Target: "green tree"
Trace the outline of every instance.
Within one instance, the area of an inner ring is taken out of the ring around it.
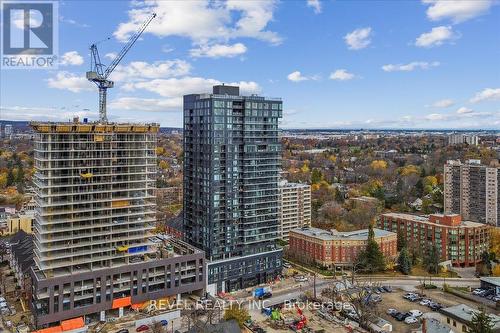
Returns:
[[[381,271],[385,269],[385,259],[383,254],[380,249],[378,244],[375,240],[375,236],[372,223],[370,224],[368,230],[368,237],[366,249],[359,253],[357,260],[359,265],[366,271],[370,273],[373,273]]]
[[[400,272],[406,275],[407,275],[411,273],[411,262],[408,251],[406,247],[402,248],[402,249],[398,258],[398,268]]]
[[[407,243],[406,235],[405,234],[401,228],[397,233],[397,250],[400,251],[404,248],[406,248],[408,244]]]
[[[493,329],[493,325],[491,317],[487,314],[486,314],[482,308],[479,308],[479,311],[474,313],[474,314],[469,325],[470,329],[469,327],[468,333],[491,333],[493,332],[492,327]]]
[[[227,320],[235,319],[238,323],[240,327],[243,327],[243,325],[249,318],[250,317],[247,310],[237,304],[231,304],[231,306],[227,309],[225,311],[224,315],[224,319]]]
[[[483,251],[481,255],[482,262],[486,270],[487,270],[486,275],[491,275],[492,271],[492,264],[490,259],[490,255],[487,251]]]
[[[15,182],[15,178],[13,173],[13,169],[11,168],[8,169],[7,178],[7,186],[13,186]]]
[[[311,178],[311,182],[312,184],[316,184],[320,183],[323,179],[323,175],[321,171],[320,170],[315,168],[315,169],[312,170]]]
[[[427,271],[432,274],[437,274],[439,271],[439,267],[440,253],[436,245],[434,243],[431,248],[428,250],[426,255],[424,258],[424,265]]]

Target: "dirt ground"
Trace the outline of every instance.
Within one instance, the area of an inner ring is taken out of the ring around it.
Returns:
[[[424,315],[427,313],[432,313],[433,318],[444,319],[442,315],[425,306],[420,305],[419,302],[411,302],[401,297],[407,292],[399,290],[396,290],[391,293],[382,293],[383,301],[378,304],[378,309],[381,317],[392,323],[393,327],[393,332],[398,332],[405,333],[409,332],[413,329],[418,328],[420,324],[416,323],[411,325],[399,321],[386,314],[387,309],[393,308],[401,312],[406,312],[412,310],[420,310]],[[425,297],[442,304],[445,307],[451,306],[462,303],[474,308],[478,308],[478,304],[444,292],[440,290],[425,290]],[[493,312],[490,308],[485,310],[490,310]]]
[[[13,315],[3,316],[4,322],[10,321],[15,326],[22,323],[29,324],[29,319],[31,314],[27,307],[27,304],[24,305],[26,311],[24,311],[19,298],[16,294],[14,276],[6,276],[12,271],[8,265],[2,265],[0,268],[4,281],[2,286],[0,286],[2,292],[1,296],[5,298],[10,308],[14,307],[17,312]]]

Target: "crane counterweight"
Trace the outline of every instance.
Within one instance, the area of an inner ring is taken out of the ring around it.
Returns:
[[[95,43],[90,46],[91,56],[91,70],[86,72],[86,78],[97,86],[99,91],[99,120],[102,124],[107,122],[106,102],[107,94],[107,88],[114,88],[114,82],[108,79],[109,76],[127,53],[150,23],[156,16],[156,13],[152,13],[141,26],[136,33],[131,36],[126,44],[114,59],[108,67],[104,70],[105,65],[101,62],[99,53],[97,48],[97,44]]]

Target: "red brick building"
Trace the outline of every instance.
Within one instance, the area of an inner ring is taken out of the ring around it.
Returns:
[[[377,227],[386,230],[397,233],[402,232],[406,237],[409,247],[416,247],[421,249],[424,254],[435,243],[440,252],[442,261],[450,260],[453,266],[472,266],[481,261],[481,253],[489,248],[490,234],[491,226],[485,224],[468,221],[462,221],[460,215],[456,214],[449,215],[437,214],[433,214],[427,217],[408,214],[394,213],[382,214],[377,223]]]
[[[368,236],[368,229],[359,230],[350,232],[339,232],[333,229],[330,231],[311,227],[291,230],[289,240],[289,252],[302,258],[297,258],[306,261],[313,261],[322,265],[330,268],[334,266],[350,265],[356,260],[358,253],[366,248]],[[385,257],[394,258],[397,254],[397,236],[395,233],[379,229],[374,229],[375,239],[379,246]]]

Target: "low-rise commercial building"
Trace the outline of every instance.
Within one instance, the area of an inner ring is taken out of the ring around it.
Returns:
[[[458,332],[470,332],[470,324],[474,316],[478,311],[464,304],[458,304],[453,306],[441,309],[440,312],[445,316],[447,324]],[[489,314],[491,321],[492,326],[490,331],[493,333],[500,333],[500,316],[493,314]]]
[[[31,269],[34,265],[33,254],[33,235],[27,233],[20,229],[10,240],[10,253],[9,258],[10,266],[12,269],[17,280],[16,282],[21,291],[21,296],[28,301],[31,299]]]
[[[472,266],[481,261],[481,256],[482,252],[488,250],[490,238],[490,230],[491,226],[485,224],[468,221],[463,221],[458,214],[447,215],[439,214],[434,214],[427,216],[421,216],[409,214],[395,213],[389,213],[381,215],[377,222],[377,227],[386,230],[391,231],[396,233],[400,232],[407,240],[409,247],[418,248],[424,253],[430,250],[431,245],[436,245],[437,249],[440,253],[441,261],[451,261],[453,266]]]
[[[308,261],[320,264],[326,267],[341,266],[351,265],[356,259],[359,253],[366,248],[368,237],[368,229],[359,230],[350,232],[340,232],[333,229],[330,231],[311,227],[307,228],[295,229],[290,231],[289,246],[289,252],[301,257],[296,259],[303,261]],[[375,239],[384,255],[384,256],[394,258],[397,254],[397,234],[392,232],[379,229],[374,229]]]
[[[12,235],[16,233],[21,230],[29,234],[33,233],[33,229],[34,213],[28,213],[26,214],[17,214],[9,216],[6,220],[6,226],[4,232],[5,235]]]
[[[279,188],[280,198],[280,213],[279,217],[280,227],[280,238],[288,242],[290,230],[303,227],[309,226],[311,222],[311,186],[306,184],[283,182],[281,182]]]

